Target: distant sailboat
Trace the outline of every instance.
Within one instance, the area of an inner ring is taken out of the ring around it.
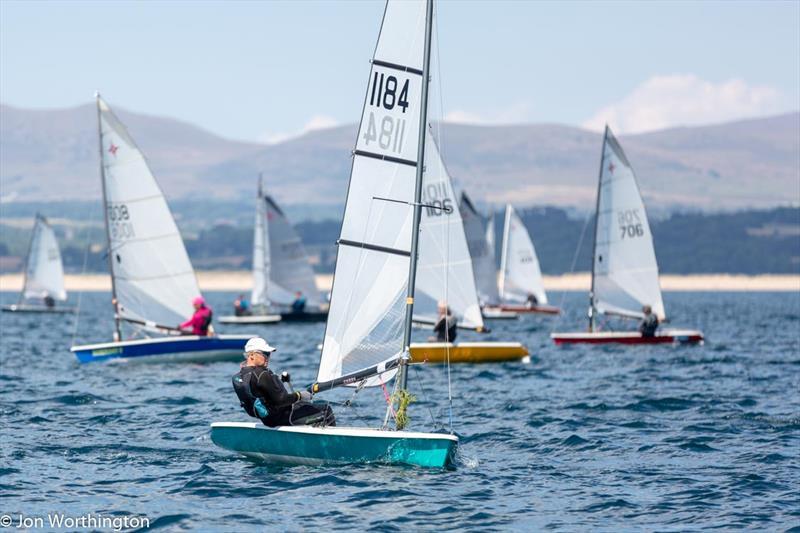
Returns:
[[[431,325],[437,321],[437,306],[439,302],[446,303],[455,316],[459,328],[481,332],[487,331],[483,319],[466,234],[450,177],[432,136],[428,132],[425,157],[425,172],[423,180],[423,214],[420,226],[420,246],[414,321]],[[417,360],[425,360],[429,362],[492,362],[523,359],[529,355],[527,349],[518,342],[460,342],[420,342],[411,344],[412,356]]]
[[[451,433],[407,431],[405,414],[410,397],[406,387],[417,275],[423,179],[426,147],[426,122],[433,2],[388,0],[372,64],[368,88],[355,149],[340,237],[330,309],[316,382],[309,389],[315,393],[346,385],[359,387],[380,386],[395,379],[395,391],[385,419],[395,421],[395,432],[384,428],[288,426],[270,428],[257,423],[224,422],[211,424],[211,438],[218,446],[272,462],[311,464],[340,463],[401,463],[440,468],[453,463],[459,437]]]
[[[622,343],[629,344],[680,343],[697,343],[703,341],[703,333],[693,330],[660,330],[653,336],[647,337],[636,331],[598,331],[597,318],[603,315],[635,319],[643,319],[643,306],[649,306],[662,323],[666,318],[659,281],[658,268],[649,223],[634,172],[619,143],[607,126],[604,136],[599,179],[595,223],[595,236],[592,269],[592,289],[590,293],[589,332],[553,333],[551,337],[556,344],[583,343]]]
[[[518,313],[535,313],[556,314],[560,312],[559,308],[549,305],[546,292],[544,288],[540,266],[534,245],[525,226],[511,204],[506,206],[502,248],[499,286],[500,302],[499,308],[504,311],[510,311]]]
[[[115,321],[114,341],[89,345],[73,346],[71,350],[82,363],[114,359],[144,359],[149,360],[172,359],[196,360],[240,358],[244,345],[251,335],[214,335],[208,336],[182,335],[176,326],[193,314],[192,300],[201,294],[182,239],[163,194],[145,159],[126,129],[103,100],[97,95],[104,209]],[[141,335],[157,334],[163,336],[122,341],[122,323]]]
[[[17,304],[3,306],[1,310],[11,312],[40,312],[57,313],[74,312],[74,308],[56,307],[55,303],[67,301],[67,294],[64,283],[64,274],[62,260],[55,232],[44,217],[37,213],[35,219],[24,270],[24,278],[23,287]]]

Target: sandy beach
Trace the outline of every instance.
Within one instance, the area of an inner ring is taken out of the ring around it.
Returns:
[[[740,291],[764,292],[779,291],[785,292],[800,291],[800,275],[766,275],[698,274],[696,275],[661,275],[661,286],[664,291]],[[200,271],[197,275],[201,289],[205,291],[249,291],[252,286],[251,272],[245,271]],[[589,273],[577,273],[558,276],[544,276],[544,283],[547,290],[558,291],[588,291],[591,277]],[[68,291],[110,291],[110,276],[102,274],[65,275],[66,287]],[[23,281],[22,274],[0,274],[0,291],[16,292],[21,289]],[[333,275],[317,275],[316,281],[319,288],[326,291],[330,289]]]

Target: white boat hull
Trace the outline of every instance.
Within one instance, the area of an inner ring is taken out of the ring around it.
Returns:
[[[259,315],[237,316],[223,316],[218,319],[219,323],[226,324],[250,325],[259,324],[274,324],[281,321],[281,315],[273,314],[267,315]]]

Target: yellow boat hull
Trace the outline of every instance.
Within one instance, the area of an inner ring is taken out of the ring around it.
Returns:
[[[522,360],[529,355],[527,348],[520,343],[512,342],[472,342],[452,343],[426,342],[424,343],[411,343],[410,349],[413,362],[444,363],[448,361],[448,356],[451,363],[487,363]]]

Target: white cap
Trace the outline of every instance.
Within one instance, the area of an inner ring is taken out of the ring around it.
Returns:
[[[245,356],[249,352],[254,351],[258,351],[263,353],[268,354],[277,350],[277,348],[269,345],[265,339],[258,337],[253,338],[249,339],[245,346],[244,351]]]

